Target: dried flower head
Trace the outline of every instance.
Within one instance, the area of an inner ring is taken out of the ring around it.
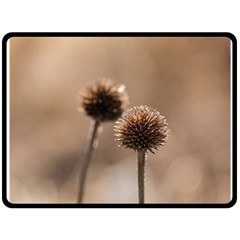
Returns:
[[[111,121],[116,119],[121,116],[124,107],[128,100],[128,96],[125,90],[125,86],[123,85],[118,86],[113,84],[110,80],[104,79],[92,86],[87,88],[86,90],[82,92],[81,97],[81,104],[87,115],[91,117],[95,120],[102,121]]]
[[[158,146],[164,145],[167,139],[169,132],[168,125],[164,116],[161,116],[159,112],[154,109],[150,107],[144,106],[140,106],[129,109],[123,113],[122,117],[117,121],[114,127],[115,135],[117,138],[116,140],[120,141],[121,145],[139,152],[143,150],[148,151],[149,149],[153,154],[153,149],[157,150]]]

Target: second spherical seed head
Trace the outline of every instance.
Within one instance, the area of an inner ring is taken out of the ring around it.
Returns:
[[[109,121],[113,121],[120,117],[122,113],[124,108],[128,102],[128,96],[125,90],[125,85],[114,85],[111,81],[107,79],[103,79],[103,80],[87,88],[83,91],[81,95],[82,107],[88,116],[89,116],[95,120],[100,122]]]

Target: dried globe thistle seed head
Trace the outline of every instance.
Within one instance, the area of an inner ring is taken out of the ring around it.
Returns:
[[[159,112],[152,108],[147,106],[140,106],[136,107],[126,110],[120,118],[116,123],[114,127],[115,135],[117,138],[116,140],[120,141],[121,145],[139,152],[143,150],[148,151],[149,149],[153,154],[153,149],[157,150],[158,146],[161,146],[165,144],[168,137],[169,133],[168,125],[164,116],[161,116]]]
[[[101,121],[112,121],[116,119],[121,116],[124,107],[128,101],[128,96],[125,90],[125,85],[114,85],[110,80],[104,79],[89,87],[84,90],[81,95],[81,103],[82,107],[86,114],[96,120]]]

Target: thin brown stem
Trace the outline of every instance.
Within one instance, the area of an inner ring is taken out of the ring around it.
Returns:
[[[144,150],[142,150],[138,152],[138,189],[139,199],[139,203],[142,204],[144,203],[144,196],[145,180],[145,165],[146,155],[146,151]]]
[[[87,174],[87,172],[90,162],[91,161],[93,152],[96,147],[97,143],[99,127],[101,122],[96,120],[93,124],[94,125],[90,127],[89,142],[88,148],[85,161],[84,161],[81,169],[80,178],[80,183],[78,197],[78,203],[82,203],[85,190],[85,185]]]

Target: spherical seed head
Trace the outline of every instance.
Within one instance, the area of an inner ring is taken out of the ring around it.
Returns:
[[[144,106],[140,106],[129,109],[123,113],[122,117],[117,121],[114,127],[115,135],[117,138],[116,140],[120,141],[121,145],[139,152],[143,150],[148,151],[148,150],[154,153],[153,149],[157,150],[159,146],[163,146],[165,144],[168,137],[169,133],[168,125],[164,116],[161,116],[159,112],[154,109],[150,107]]]
[[[123,109],[126,104],[128,100],[128,96],[125,90],[125,85],[114,85],[110,80],[104,79],[92,86],[87,88],[82,92],[81,99],[81,104],[87,115],[91,117],[96,120],[103,121],[112,121],[116,119],[122,115]]]

